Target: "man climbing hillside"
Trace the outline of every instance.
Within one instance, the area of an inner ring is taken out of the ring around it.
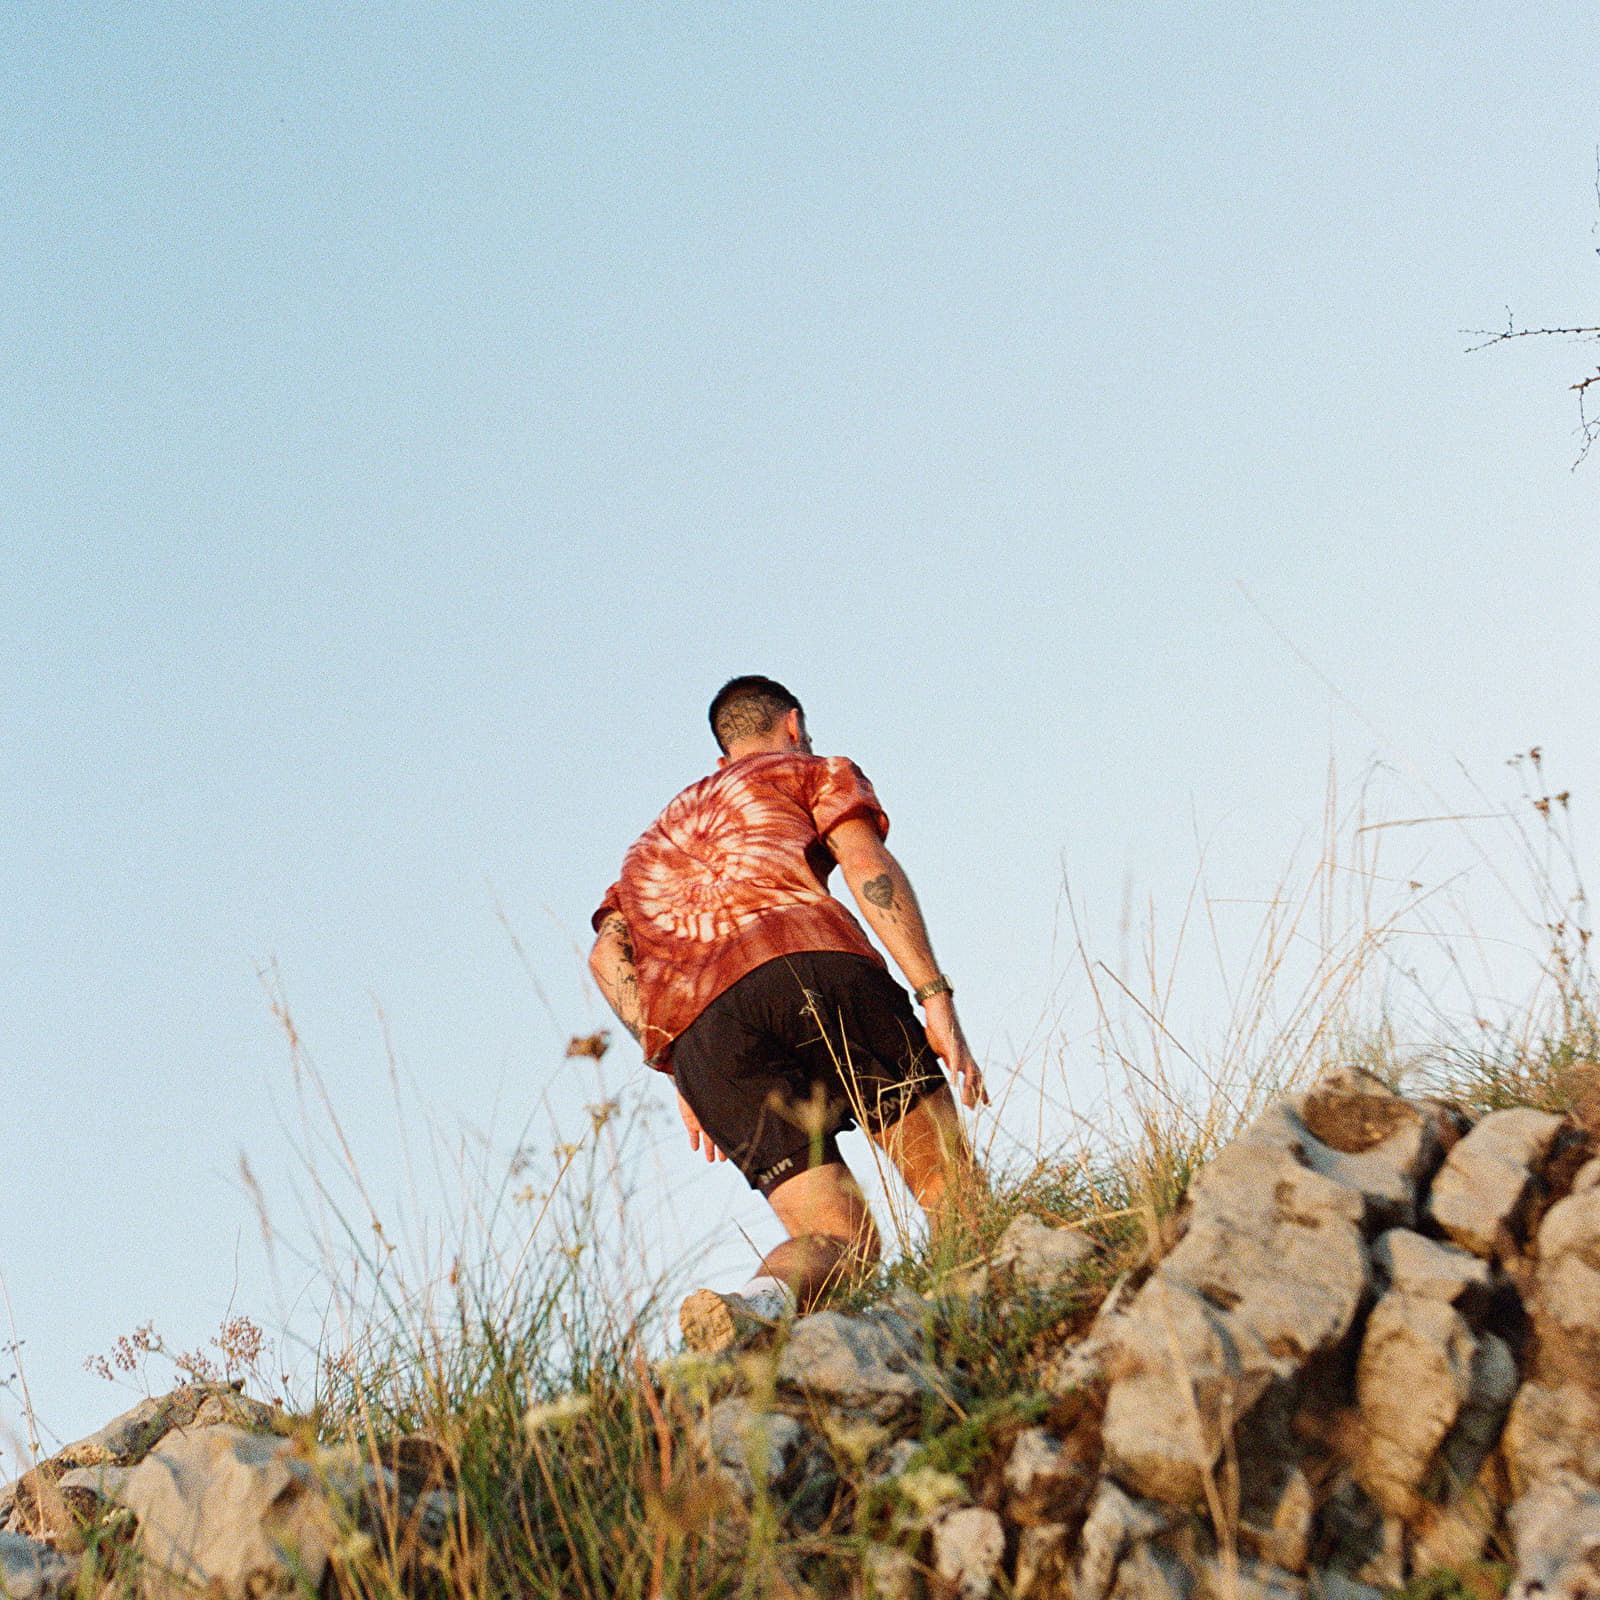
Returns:
[[[610,1007],[641,1045],[648,1063],[672,1075],[691,1149],[732,1162],[772,1206],[789,1237],[762,1260],[758,1275],[733,1295],[698,1289],[683,1305],[679,1322],[691,1348],[717,1350],[800,1310],[878,1259],[880,1241],[862,1192],[839,1153],[836,1134],[857,1124],[885,1151],[936,1228],[957,1196],[981,1183],[951,1092],[932,1057],[942,1060],[969,1110],[987,1097],[907,875],[883,844],[889,822],[864,774],[847,758],[814,756],[799,700],[772,679],[733,678],[715,696],[708,715],[722,755],[715,772],[681,792],[625,855],[620,876],[595,914],[591,969]],[[834,865],[926,1013],[923,1025],[853,915],[825,887]]]

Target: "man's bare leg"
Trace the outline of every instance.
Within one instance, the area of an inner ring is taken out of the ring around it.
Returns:
[[[926,1213],[935,1238],[986,1192],[986,1182],[969,1145],[951,1089],[943,1084],[914,1105],[902,1118],[872,1136],[897,1168],[910,1191]]]
[[[775,1279],[787,1288],[797,1312],[806,1312],[828,1293],[866,1272],[879,1257],[881,1247],[877,1230],[859,1185],[843,1162],[833,1162],[799,1173],[770,1191],[767,1199],[790,1237],[763,1258],[757,1279]],[[742,1295],[725,1295],[703,1288],[687,1298],[680,1313],[680,1326],[690,1347],[710,1352],[738,1344],[747,1331],[758,1331],[761,1322],[748,1316]]]

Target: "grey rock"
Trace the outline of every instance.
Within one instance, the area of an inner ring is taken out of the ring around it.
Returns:
[[[877,1421],[888,1421],[916,1408],[925,1397],[941,1392],[937,1377],[921,1362],[915,1330],[901,1320],[878,1315],[856,1316],[826,1311],[797,1320],[776,1364],[777,1382],[823,1402],[864,1413]]]
[[[911,1553],[896,1546],[873,1542],[864,1551],[863,1570],[867,1600],[919,1600],[924,1591],[921,1567]]]
[[[1374,1076],[1358,1068],[1337,1067],[1324,1074],[1311,1089],[1280,1109],[1307,1165],[1364,1197],[1370,1227],[1408,1226],[1415,1220],[1419,1195],[1457,1132],[1443,1108],[1432,1102],[1410,1102]]]
[[[402,1518],[407,1539],[437,1545],[450,1528],[454,1498],[445,1490],[412,1494],[390,1468],[378,1466],[358,1447],[316,1449],[309,1455],[289,1439],[220,1423],[169,1434],[130,1471],[117,1492],[117,1501],[135,1516],[144,1600],[181,1600],[199,1586],[217,1600],[263,1600],[271,1595],[297,1596],[320,1583],[351,1532],[364,1524],[392,1528]]]
[[[1447,1303],[1391,1292],[1380,1300],[1368,1320],[1358,1360],[1356,1388],[1363,1433],[1354,1471],[1360,1484],[1386,1512],[1403,1517],[1415,1514],[1439,1449],[1454,1425],[1471,1390],[1476,1341],[1462,1316]]]
[[[1106,1450],[1122,1484],[1139,1494],[1176,1503],[1198,1499],[1228,1436],[1269,1388],[1294,1377],[1307,1362],[1334,1349],[1348,1333],[1368,1291],[1369,1273],[1363,1230],[1368,1204],[1363,1194],[1303,1164],[1307,1138],[1286,1107],[1278,1106],[1213,1161],[1192,1185],[1189,1229],[1108,1332]]]
[[[1495,1334],[1481,1333],[1473,1356],[1468,1392],[1456,1422],[1439,1453],[1440,1492],[1448,1497],[1464,1491],[1475,1480],[1487,1458],[1501,1438],[1506,1417],[1518,1387],[1520,1375],[1510,1347]]]
[[[1020,1526],[1048,1523],[1080,1509],[1093,1484],[1088,1469],[1060,1438],[1041,1426],[1024,1430],[1018,1437],[1005,1467],[1004,1479],[1007,1491],[1006,1512],[1008,1519]]]
[[[1562,1199],[1547,1213],[1538,1231],[1538,1259],[1531,1313],[1539,1338],[1539,1375],[1545,1379],[1568,1378],[1591,1387],[1600,1387],[1600,1189],[1593,1189]]]
[[[1584,1193],[1600,1186],[1600,1157],[1589,1160],[1581,1167],[1574,1178],[1571,1191],[1574,1194]]]
[[[1138,1543],[1167,1531],[1173,1515],[1166,1507],[1139,1500],[1123,1491],[1113,1480],[1103,1479],[1093,1498],[1080,1534],[1071,1590],[1075,1600],[1107,1600],[1126,1554]]]
[[[1508,1253],[1517,1243],[1536,1184],[1537,1174],[1563,1119],[1526,1107],[1488,1113],[1449,1153],[1434,1180],[1427,1204],[1428,1215],[1452,1240],[1478,1256],[1489,1258]]]
[[[1583,1482],[1564,1476],[1543,1482],[1516,1501],[1507,1516],[1515,1551],[1515,1568],[1507,1600],[1589,1600],[1600,1588],[1600,1494]]]
[[[86,1489],[107,1501],[115,1501],[133,1468],[104,1463],[99,1465],[74,1468],[64,1473],[57,1482],[57,1487],[62,1489],[77,1488]]]
[[[1039,1523],[1022,1528],[1018,1538],[1013,1592],[1017,1600],[1033,1600],[1033,1596],[1053,1595],[1060,1588],[1069,1556],[1069,1528],[1062,1523]]]
[[[1411,1554],[1412,1570],[1419,1573],[1445,1568],[1460,1569],[1481,1558],[1502,1513],[1496,1490],[1497,1472],[1486,1466],[1475,1480],[1459,1491],[1447,1504],[1436,1509],[1416,1532]]]
[[[1010,1268],[1018,1283],[1042,1291],[1048,1291],[1073,1278],[1079,1268],[1096,1254],[1093,1241],[1078,1229],[1065,1226],[1052,1226],[1033,1216],[1023,1215],[1015,1218],[1004,1231],[991,1258],[994,1268]]]
[[[1229,1565],[1216,1558],[1207,1558],[1196,1565],[1196,1592],[1204,1600],[1302,1600],[1307,1588],[1304,1580],[1269,1563],[1245,1560]]]
[[[287,1440],[250,1433],[223,1425],[169,1438],[131,1471],[117,1498],[137,1517],[144,1592],[153,1600],[175,1600],[194,1588],[209,1588],[225,1600],[258,1600],[271,1595],[291,1596],[320,1583],[345,1521],[335,1513],[328,1496],[316,1490]]]
[[[1269,1566],[1295,1575],[1305,1572],[1316,1511],[1316,1497],[1307,1475],[1296,1465],[1271,1477],[1259,1469],[1250,1475],[1256,1494],[1240,1507],[1239,1540]]]
[[[52,1600],[69,1592],[76,1581],[79,1564],[76,1558],[64,1554],[19,1533],[0,1532],[0,1594],[7,1600]]]
[[[1271,1380],[1271,1364],[1260,1349],[1241,1354],[1234,1331],[1220,1313],[1189,1289],[1158,1273],[1148,1281],[1119,1330],[1103,1426],[1106,1465],[1115,1478],[1135,1494],[1172,1504],[1187,1504],[1201,1496],[1235,1422],[1255,1404]]]
[[[1372,1262],[1394,1290],[1456,1306],[1472,1322],[1487,1304],[1492,1287],[1492,1273],[1487,1262],[1454,1245],[1438,1242],[1408,1229],[1392,1229],[1379,1236],[1372,1248]]]
[[[1335,1570],[1325,1569],[1314,1569],[1309,1573],[1307,1590],[1310,1600],[1382,1600],[1383,1592],[1380,1588],[1361,1582]]]
[[[1004,1556],[1005,1538],[1001,1522],[995,1512],[967,1505],[942,1514],[932,1527],[932,1559],[935,1572],[960,1600],[985,1600],[991,1593]]]
[[[1183,1564],[1150,1543],[1142,1542],[1132,1547],[1119,1565],[1112,1593],[1113,1600],[1188,1600],[1192,1588],[1190,1574]]]
[[[1529,1379],[1521,1384],[1506,1420],[1502,1444],[1514,1496],[1525,1497],[1540,1483],[1564,1478],[1600,1486],[1600,1400],[1588,1386],[1570,1382],[1548,1383]]]
[[[712,1451],[721,1469],[747,1504],[762,1492],[770,1491],[785,1482],[803,1450],[806,1434],[800,1422],[787,1414],[764,1411],[744,1398],[732,1397],[714,1406],[709,1417],[709,1433]]]
[[[1352,1474],[1345,1470],[1325,1490],[1316,1525],[1316,1545],[1326,1552],[1320,1576],[1329,1581],[1333,1576],[1382,1589],[1394,1588],[1406,1580],[1406,1527],[1399,1518],[1384,1512],[1355,1480]]]

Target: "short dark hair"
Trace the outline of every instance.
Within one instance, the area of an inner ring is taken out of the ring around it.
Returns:
[[[790,711],[803,711],[798,699],[782,685],[765,676],[746,675],[730,679],[714,696],[709,709],[709,721],[719,747],[726,755],[731,742],[767,733]]]

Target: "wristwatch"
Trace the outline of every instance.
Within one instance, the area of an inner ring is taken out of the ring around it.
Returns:
[[[932,980],[916,988],[913,992],[913,1000],[920,1005],[933,996],[941,993],[954,995],[954,986],[950,979],[941,972]]]

